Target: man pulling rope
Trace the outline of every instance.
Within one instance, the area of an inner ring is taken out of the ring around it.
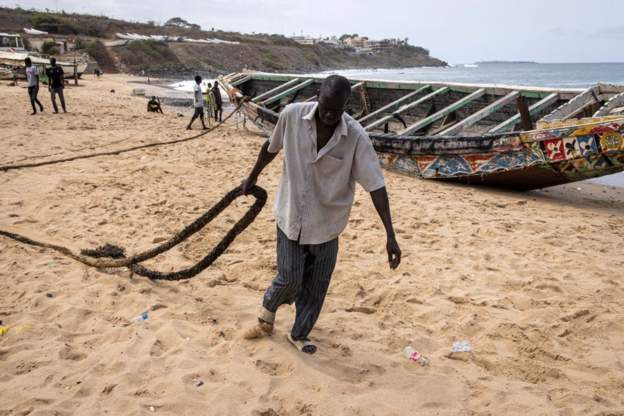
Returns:
[[[351,92],[351,84],[343,76],[331,75],[322,83],[317,103],[298,103],[287,106],[282,112],[271,137],[262,147],[255,165],[243,185],[244,194],[251,190],[264,167],[272,161],[280,150],[284,150],[284,168],[273,211],[277,222],[277,275],[265,292],[258,322],[243,335],[248,339],[272,335],[277,309],[282,305],[296,303],[296,318],[288,339],[295,347],[304,353],[313,354],[317,348],[308,337],[319,316],[336,262],[338,250],[338,236],[346,227],[354,197],[356,181],[369,193],[388,235],[386,247],[390,269],[398,268],[401,252],[395,237],[383,175],[370,139],[362,126],[344,111]]]

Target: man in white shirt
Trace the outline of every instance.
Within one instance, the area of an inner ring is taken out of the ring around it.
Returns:
[[[201,76],[195,76],[194,95],[194,113],[186,130],[191,130],[193,122],[199,117],[201,120],[202,125],[204,130],[208,129],[207,128],[204,121],[204,99],[201,86],[202,80]]]
[[[280,305],[296,303],[296,316],[293,328],[287,339],[301,351],[312,355],[317,349],[308,337],[320,313],[336,262],[338,250],[338,237],[346,226],[354,198],[355,182],[359,183],[370,195],[386,230],[387,238],[386,246],[390,268],[395,269],[400,264],[401,252],[395,237],[384,180],[377,157],[367,133],[360,124],[344,112],[351,90],[350,82],[342,76],[332,75],[322,82],[317,103],[298,103],[287,106],[282,112],[271,137],[263,146],[254,167],[243,184],[243,192],[248,193],[265,166],[272,161],[280,150],[284,150],[284,168],[273,211],[277,224],[277,257],[278,273],[264,295],[263,306],[256,325],[244,333],[247,340],[272,334],[276,311]]]
[[[28,92],[33,111],[31,115],[37,114],[36,104],[38,105],[41,112],[43,112],[43,107],[41,103],[37,98],[39,87],[39,75],[37,67],[33,65],[31,60],[28,56],[25,60],[26,72],[28,87]]]

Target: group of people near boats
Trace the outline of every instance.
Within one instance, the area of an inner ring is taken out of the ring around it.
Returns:
[[[204,119],[204,114],[206,115],[209,125],[211,124],[213,119],[217,122],[222,122],[222,99],[220,89],[217,82],[215,80],[214,84],[208,83],[206,92],[203,91],[202,84],[202,76],[195,76],[194,95],[193,101],[194,107],[194,113],[187,127],[191,131],[193,123],[198,117],[201,121],[203,129],[207,129]]]
[[[50,66],[45,70],[48,80],[48,89],[50,93],[54,113],[58,113],[58,109],[55,96],[59,96],[60,101],[63,112],[67,113],[64,95],[64,87],[65,81],[64,76],[64,72],[61,66],[57,65],[55,58],[50,58]],[[44,111],[43,105],[38,99],[38,95],[40,79],[39,71],[37,67],[33,65],[31,60],[28,56],[25,60],[26,73],[29,97],[33,111],[31,115],[37,114],[37,105],[40,112]]]
[[[206,93],[202,88],[202,80],[201,76],[196,76],[195,79],[193,104],[195,110],[187,129],[192,129],[193,122],[200,117],[203,129],[207,129],[205,122],[204,114],[208,120],[208,124],[211,125],[213,120],[218,122],[222,121],[222,99],[220,90],[217,82],[215,80],[214,85],[208,82]],[[63,113],[67,112],[64,94],[64,87],[65,83],[64,72],[61,66],[56,64],[56,58],[50,58],[50,67],[45,69],[45,73],[48,79],[48,89],[50,93],[54,113],[58,113],[56,97],[58,95]],[[25,69],[27,80],[29,99],[33,110],[31,115],[37,115],[37,106],[40,112],[44,112],[44,108],[38,97],[40,81],[40,73],[38,68],[33,64],[31,59],[28,56],[25,60]],[[163,113],[162,107],[160,101],[157,97],[152,96],[147,105],[147,112]],[[99,78],[99,69],[96,74]]]
[[[194,112],[190,121],[187,127],[188,131],[192,129],[192,125],[196,119],[200,119],[203,130],[207,129],[205,118],[207,120],[208,126],[212,126],[212,121],[222,122],[222,99],[220,89],[216,80],[214,84],[208,83],[205,93],[202,86],[202,76],[196,76],[193,91],[193,104]],[[147,105],[147,112],[163,113],[162,107],[160,101],[157,97],[152,96]]]

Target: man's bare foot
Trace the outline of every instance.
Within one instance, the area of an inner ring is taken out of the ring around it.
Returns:
[[[255,339],[271,335],[273,331],[273,324],[268,323],[263,321],[258,321],[258,323],[253,326],[246,331],[243,336],[246,339]]]

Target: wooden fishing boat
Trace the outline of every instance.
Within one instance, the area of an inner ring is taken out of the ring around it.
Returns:
[[[39,68],[42,74],[45,72],[45,68],[49,67],[49,57],[29,52],[14,52],[0,51],[0,65],[11,70],[21,78],[25,79],[24,60],[26,57],[30,57],[33,64]],[[63,68],[64,74],[66,79],[73,78],[75,73],[79,79],[88,66],[88,62],[81,57],[75,62],[69,62],[57,60],[57,64]]]
[[[616,173],[624,170],[624,86],[601,84],[585,89],[524,87],[431,82],[391,81],[352,79],[352,92],[347,111],[367,130],[383,167],[416,177],[496,186],[524,190],[541,188]],[[246,117],[267,134],[272,130],[282,109],[290,103],[315,101],[323,76],[312,76],[258,73],[235,73],[219,78],[233,103],[244,101],[242,110]]]

